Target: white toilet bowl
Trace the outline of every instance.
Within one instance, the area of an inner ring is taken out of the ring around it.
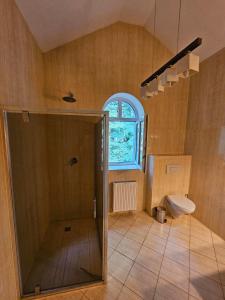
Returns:
[[[166,198],[166,202],[167,208],[170,213],[173,216],[171,217],[177,218],[181,215],[186,214],[191,214],[195,211],[196,207],[196,206],[193,201],[192,201],[186,197],[181,195],[168,195]]]

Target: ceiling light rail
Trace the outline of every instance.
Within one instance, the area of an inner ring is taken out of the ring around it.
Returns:
[[[191,52],[202,44],[202,39],[198,37],[191,43],[178,53],[171,59],[154,73],[141,83],[141,94],[143,98],[147,98],[152,97],[160,92],[164,92],[164,87],[172,86],[174,83],[178,82],[179,78],[186,78],[195,73],[199,71],[199,56],[192,54]]]

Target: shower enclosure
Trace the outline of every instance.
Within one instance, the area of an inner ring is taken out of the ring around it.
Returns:
[[[107,189],[108,185],[107,174],[107,136],[108,118],[106,112],[61,113],[19,112],[5,111],[4,115],[5,131],[11,185],[18,264],[21,296],[36,295],[68,288],[75,288],[83,285],[103,282],[106,276],[107,212]]]

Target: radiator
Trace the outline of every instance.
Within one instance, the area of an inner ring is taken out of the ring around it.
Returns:
[[[137,206],[137,183],[133,181],[127,181],[125,182],[114,182],[113,185],[113,212],[118,212],[136,210]]]

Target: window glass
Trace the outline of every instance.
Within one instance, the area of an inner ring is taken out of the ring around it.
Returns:
[[[136,104],[135,100],[134,103],[121,97],[116,97],[108,102],[104,108],[105,111],[109,111],[109,157],[108,157],[110,169],[124,169],[139,168],[142,166],[144,129],[143,116],[142,118],[143,112],[141,112],[141,118],[139,112],[140,107],[136,108]]]
[[[134,110],[131,105],[126,102],[122,102],[122,118],[134,118],[136,117],[135,114]]]
[[[109,117],[113,117],[114,118],[118,117],[118,101],[113,101],[109,102],[105,108],[105,111],[109,111]]]
[[[136,158],[136,122],[124,122],[117,121],[113,122],[109,122],[109,163],[134,163]]]

